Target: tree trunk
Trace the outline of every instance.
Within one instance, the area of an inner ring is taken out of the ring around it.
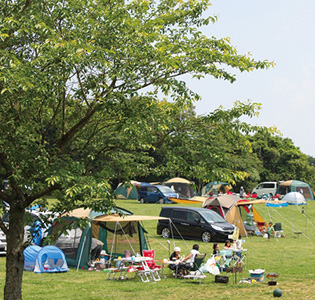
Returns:
[[[11,207],[10,211],[10,215],[9,228],[8,233],[6,237],[7,241],[6,268],[6,278],[4,292],[4,300],[17,300],[22,299],[22,280],[24,264],[23,246],[24,242],[24,208]]]

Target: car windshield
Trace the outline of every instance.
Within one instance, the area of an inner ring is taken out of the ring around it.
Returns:
[[[226,221],[217,213],[213,211],[209,210],[208,211],[204,211],[200,212],[201,214],[207,222],[212,223],[226,223]]]
[[[172,189],[166,186],[159,186],[160,191],[163,193],[175,193]]]

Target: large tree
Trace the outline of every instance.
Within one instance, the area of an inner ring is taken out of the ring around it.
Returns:
[[[134,136],[141,126],[149,132],[145,111],[152,108],[147,105],[134,111],[134,104],[143,99],[150,99],[156,104],[159,95],[165,94],[180,105],[198,99],[198,95],[190,91],[180,79],[180,75],[189,73],[195,76],[211,76],[234,82],[235,76],[223,68],[227,66],[245,71],[271,66],[268,62],[255,60],[245,55],[239,55],[227,39],[209,38],[201,34],[198,28],[216,20],[202,17],[203,12],[210,6],[207,0],[114,1],[104,0],[81,0],[71,1],[49,0],[2,0],[0,7],[0,125],[2,133],[0,140],[0,171],[10,182],[10,189],[0,192],[0,198],[10,204],[10,220],[8,228],[0,220],[0,226],[7,236],[8,247],[4,299],[22,299],[21,289],[23,269],[23,217],[25,208],[41,197],[54,193],[60,200],[56,209],[65,210],[81,205],[104,209],[111,206],[108,181],[114,176],[115,168],[110,166],[110,162],[124,157],[126,164],[130,159],[136,166],[137,159],[135,153],[149,150],[153,141],[142,135]],[[96,157],[106,156],[108,168],[104,168],[95,162]],[[138,116],[134,122],[134,113]],[[145,169],[145,159],[142,163]]]
[[[269,128],[260,128],[256,134],[248,137],[251,143],[253,151],[262,164],[261,168],[257,168],[261,181],[281,181],[295,179],[305,181],[311,184],[314,184],[315,178],[314,174],[315,168],[309,162],[309,157],[301,152],[299,148],[295,146],[291,139],[282,137],[279,133]]]

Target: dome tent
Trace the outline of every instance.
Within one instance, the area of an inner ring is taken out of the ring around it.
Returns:
[[[175,178],[169,179],[169,180],[164,182],[163,184],[169,187],[177,193],[179,194],[179,198],[192,198],[195,194],[195,193],[191,185],[193,184],[193,183],[186,179],[178,177],[173,177]]]
[[[38,246],[31,245],[27,247],[24,251],[25,260],[24,261],[24,269],[28,271],[33,271],[36,273],[49,273],[66,272],[69,270],[66,261],[64,253],[58,248],[54,246],[46,246],[42,248]]]
[[[137,187],[141,185],[141,183],[137,181],[131,181],[128,183],[119,183],[119,184],[115,190],[114,189],[113,195],[115,195],[120,199],[138,199],[138,191]]]
[[[23,251],[24,257],[24,270],[29,271],[34,271],[36,258],[42,247],[35,245],[30,245]]]
[[[297,192],[289,192],[283,197],[283,201],[286,201],[288,204],[293,205],[305,205],[306,203],[306,201],[304,197],[301,193]]]
[[[298,192],[302,193],[306,201],[307,200],[314,200],[314,195],[313,191],[308,183],[302,181],[296,180],[290,180],[282,182],[279,184],[278,189],[277,193],[281,195],[279,196],[283,196],[290,192]]]

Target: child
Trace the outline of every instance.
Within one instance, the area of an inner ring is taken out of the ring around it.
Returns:
[[[232,245],[231,247],[231,242],[228,240],[226,240],[225,244],[224,249],[233,249]]]
[[[220,255],[219,244],[218,243],[214,243],[213,246],[213,255],[215,256],[219,256]]]
[[[274,232],[273,223],[271,222],[269,222],[269,225],[267,229],[268,241],[270,241],[270,236],[274,234]]]

